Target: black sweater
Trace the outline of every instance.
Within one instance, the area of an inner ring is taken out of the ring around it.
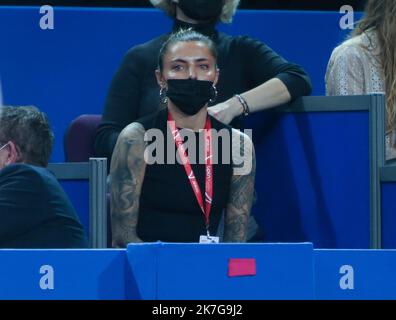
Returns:
[[[127,53],[112,81],[105,105],[102,122],[99,126],[95,140],[95,151],[97,156],[106,157],[110,160],[118,135],[125,126],[141,117],[152,113],[159,108],[159,88],[155,76],[155,70],[158,64],[158,54],[162,45],[170,35],[166,34],[147,42],[131,48]],[[288,62],[263,43],[245,36],[233,37],[216,31],[213,25],[202,26],[197,30],[211,37],[217,46],[218,54],[218,66],[220,70],[220,77],[217,85],[218,95],[216,103],[222,102],[230,98],[235,94],[247,91],[273,78],[278,78],[286,85],[293,99],[305,95],[309,95],[311,91],[311,85],[309,77],[300,66]],[[188,26],[176,20],[174,30]],[[233,122],[232,125],[238,126],[238,122]]]
[[[73,207],[54,175],[44,168],[25,164],[12,164],[0,170],[0,248],[86,248],[88,245],[83,228]]]

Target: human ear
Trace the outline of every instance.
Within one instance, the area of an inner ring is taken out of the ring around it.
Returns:
[[[157,69],[156,71],[155,69],[155,73],[157,81],[157,82],[161,89],[166,87],[166,82],[162,75],[161,71]]]
[[[215,78],[213,82],[214,85],[216,85],[219,79],[220,71],[216,66],[216,73]]]
[[[5,161],[5,165],[10,165],[8,164],[16,163],[18,159],[19,153],[16,144],[12,141],[10,141],[8,147],[8,154]]]

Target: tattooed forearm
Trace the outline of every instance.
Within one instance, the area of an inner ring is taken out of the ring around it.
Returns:
[[[128,242],[141,242],[137,235],[136,230],[138,220],[139,206],[139,199],[145,171],[144,152],[145,145],[144,140],[144,129],[139,123],[132,123],[122,131],[118,139],[112,156],[110,174],[111,212],[112,238],[114,247],[125,247]]]
[[[233,149],[238,147],[239,153],[238,155],[233,152],[233,157],[234,173],[231,180],[230,194],[225,219],[224,242],[245,242],[247,237],[247,226],[254,195],[255,162],[255,157],[253,145],[250,139],[246,136],[239,133],[239,137],[242,137],[243,143],[235,143],[235,137],[233,137]],[[235,163],[247,165],[248,170],[238,170]]]

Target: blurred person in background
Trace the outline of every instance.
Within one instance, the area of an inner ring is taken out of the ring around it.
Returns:
[[[51,152],[54,138],[47,119],[46,115],[34,107],[18,107],[0,106],[0,248],[84,248],[88,246],[82,226],[73,207],[54,175],[46,169]]]
[[[348,39],[334,49],[329,61],[325,78],[327,95],[359,95],[373,93],[384,92],[386,97],[386,160],[396,159],[396,46],[396,0],[368,0],[362,17]]]

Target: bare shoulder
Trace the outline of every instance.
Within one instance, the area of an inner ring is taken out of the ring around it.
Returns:
[[[118,170],[122,170],[127,167],[132,170],[135,170],[143,165],[143,161],[145,145],[144,137],[145,135],[145,130],[143,126],[139,123],[133,122],[123,129],[119,136],[112,156],[111,163],[111,167],[110,172],[113,173]]]
[[[141,124],[137,122],[133,122],[124,128],[121,132],[119,136],[119,139],[130,140],[136,140],[144,142],[145,129],[144,128]]]

